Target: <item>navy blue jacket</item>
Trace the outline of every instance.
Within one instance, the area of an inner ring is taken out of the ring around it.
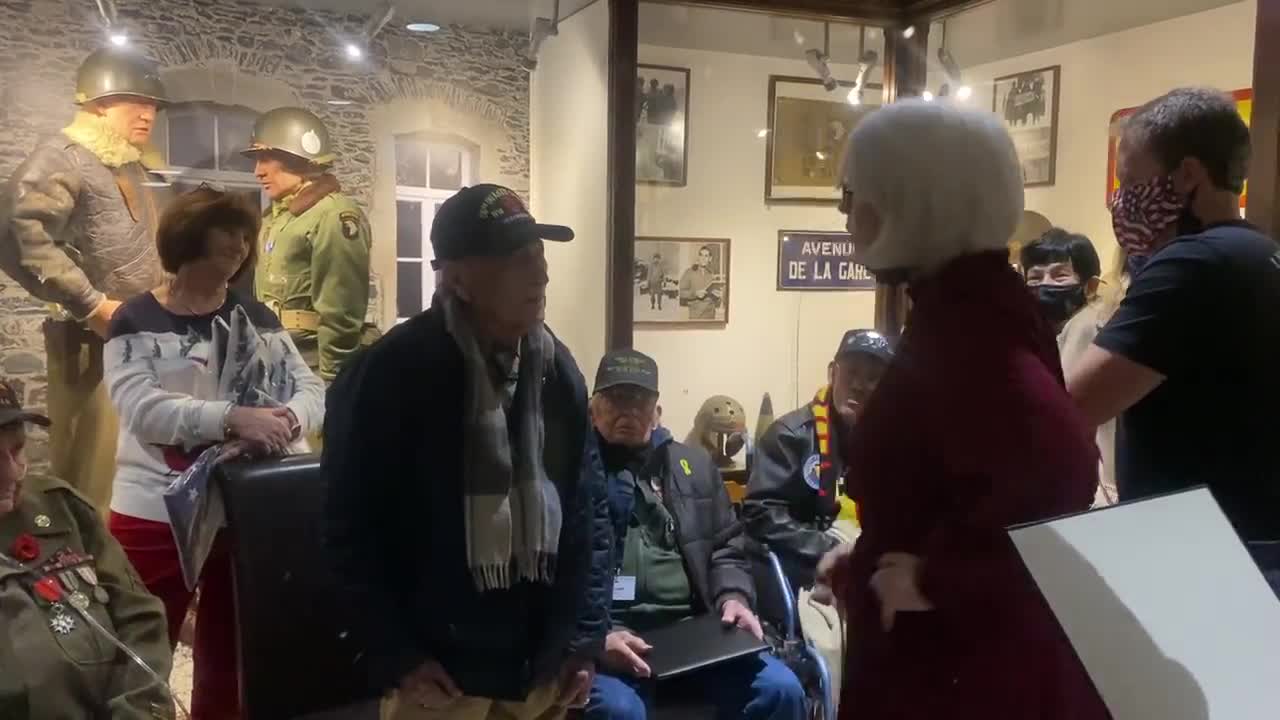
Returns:
[[[560,494],[563,516],[556,581],[552,586],[522,583],[508,590],[478,593],[468,568],[463,507],[462,422],[465,383],[463,356],[445,327],[443,312],[434,307],[393,329],[346,367],[329,390],[321,470],[328,485],[326,543],[338,580],[349,595],[353,623],[368,654],[377,689],[391,688],[428,657],[439,661],[466,695],[522,701],[533,687],[552,679],[570,653],[592,658],[604,647],[612,585],[612,537],[603,469],[588,415],[585,383],[568,349],[556,340],[554,370],[544,378],[543,408],[547,434],[544,463]]]

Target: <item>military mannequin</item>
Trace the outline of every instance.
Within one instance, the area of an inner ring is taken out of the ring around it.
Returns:
[[[0,201],[0,268],[36,298],[50,304],[51,316],[43,326],[47,356],[48,410],[54,421],[51,437],[52,472],[86,495],[103,514],[108,510],[115,467],[117,424],[103,380],[102,350],[110,318],[122,301],[159,285],[164,278],[155,247],[155,227],[170,192],[153,187],[164,183],[143,166],[142,157],[159,108],[166,103],[166,93],[153,63],[127,50],[113,48],[96,51],[81,64],[76,78],[75,101],[80,107],[73,121],[56,136],[42,141],[17,169]]]
[[[368,305],[370,232],[366,218],[355,202],[341,193],[339,183],[329,170],[336,157],[329,134],[321,120],[310,112],[296,108],[279,108],[262,115],[255,125],[250,147],[243,153],[256,161],[255,174],[273,204],[265,215],[259,242],[259,256],[255,276],[255,295],[277,313],[310,367],[326,382],[331,381],[362,344],[366,329],[364,321]]]

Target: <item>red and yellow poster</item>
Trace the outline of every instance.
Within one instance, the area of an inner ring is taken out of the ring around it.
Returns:
[[[1135,107],[1120,110],[1113,114],[1110,121],[1109,128],[1106,199],[1109,205],[1114,193],[1119,188],[1119,181],[1117,175],[1117,149],[1122,127],[1125,120],[1140,108]],[[1253,94],[1252,89],[1243,89],[1231,93],[1237,104],[1238,109],[1246,124],[1250,124]],[[1247,203],[1247,182],[1244,192],[1241,196],[1241,209],[1245,208]]]

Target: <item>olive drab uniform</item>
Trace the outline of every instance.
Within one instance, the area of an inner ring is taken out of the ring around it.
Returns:
[[[366,217],[354,201],[342,194],[337,179],[327,172],[316,176],[290,197],[274,202],[265,215],[259,241],[259,257],[255,277],[255,295],[277,313],[310,367],[328,383],[371,335],[365,324],[369,295],[371,233]],[[317,116],[297,108],[280,108],[263,115],[255,125],[253,142],[245,155],[267,152],[284,153],[318,168],[325,168],[335,160],[327,131]]]
[[[122,301],[159,285],[164,277],[154,242],[159,216],[170,195],[161,179],[144,168],[141,151],[116,133],[102,117],[82,110],[60,134],[41,142],[15,171],[5,192],[0,193],[0,268],[35,298],[49,304],[52,316],[44,324],[48,385],[48,411],[54,422],[50,435],[52,472],[85,494],[103,514],[109,507],[118,439],[117,422],[103,379],[102,340],[83,324],[103,300]],[[82,104],[119,95],[147,98],[162,106],[166,94],[153,64],[124,50],[110,49],[95,52],[82,63],[76,81],[76,102]]]
[[[175,713],[167,690],[83,619],[85,612],[132,650],[162,678],[167,678],[172,664],[163,604],[148,592],[88,501],[62,482],[43,476],[29,476],[15,510],[0,519],[0,616],[0,718],[38,718],[42,720],[80,720],[91,717],[118,720],[171,719]]]

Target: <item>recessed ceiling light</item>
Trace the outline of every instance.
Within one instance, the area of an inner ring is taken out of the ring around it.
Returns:
[[[934,94],[930,91],[925,90],[921,95],[922,99],[926,102],[930,102],[934,100]]]
[[[335,99],[331,99],[325,102],[330,105],[333,106],[348,106],[353,104],[352,100]]]
[[[357,60],[363,57],[363,50],[357,45],[353,43],[347,43],[345,47],[345,51],[348,58],[353,60]]]
[[[128,38],[126,34],[122,32],[111,33],[109,39],[112,44],[118,47],[122,47],[128,44]]]
[[[405,25],[407,31],[418,33],[431,33],[439,31],[441,29],[438,24],[426,22],[415,22]]]
[[[914,26],[909,26],[902,31],[902,36],[907,39],[912,38],[915,34],[916,30]]]

